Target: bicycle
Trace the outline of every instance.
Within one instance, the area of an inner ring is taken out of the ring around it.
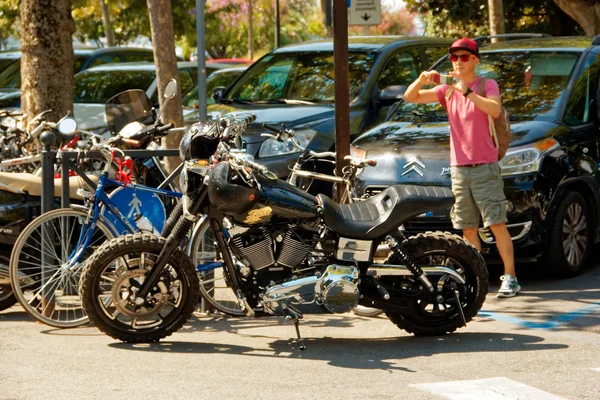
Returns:
[[[95,192],[80,188],[77,193],[88,199],[89,207],[74,205],[69,208],[51,211],[40,216],[30,223],[19,236],[15,243],[10,262],[10,273],[11,285],[18,301],[32,317],[51,326],[62,328],[76,327],[89,322],[79,299],[79,277],[85,261],[103,241],[121,235],[123,229],[128,233],[138,233],[144,231],[155,232],[162,228],[148,210],[160,210],[160,205],[155,204],[143,210],[138,208],[141,213],[131,213],[126,217],[113,200],[106,192],[106,187],[115,187],[140,193],[150,193],[154,196],[160,195],[181,199],[182,193],[131,183],[121,174],[121,180],[109,179],[109,173],[115,154],[122,151],[111,146],[120,141],[135,146],[137,141],[115,137],[102,144],[98,144],[90,149],[99,151],[106,162],[97,186]],[[156,128],[157,134],[168,131],[171,125]],[[154,197],[160,203],[160,199]]]

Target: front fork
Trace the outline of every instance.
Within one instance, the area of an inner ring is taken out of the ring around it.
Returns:
[[[158,282],[163,270],[171,256],[178,250],[182,242],[186,237],[197,219],[195,215],[188,212],[188,199],[185,195],[181,200],[182,208],[174,210],[178,213],[181,212],[181,216],[177,220],[171,232],[167,236],[165,244],[160,252],[156,262],[152,268],[148,277],[144,282],[137,295],[140,299],[145,299],[152,289]]]

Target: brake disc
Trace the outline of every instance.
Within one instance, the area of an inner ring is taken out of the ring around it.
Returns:
[[[159,310],[168,302],[170,295],[167,285],[163,281],[159,281],[154,289],[144,299],[138,298],[137,294],[144,281],[143,277],[149,272],[144,269],[136,269],[134,270],[128,270],[118,277],[114,283],[111,292],[114,304],[118,311],[125,316],[132,318],[148,317],[158,314]]]

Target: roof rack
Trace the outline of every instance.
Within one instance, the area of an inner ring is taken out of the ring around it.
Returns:
[[[496,38],[511,39],[539,38],[546,37],[550,37],[551,35],[544,33],[511,33],[507,34],[502,34],[483,36],[477,37],[473,39],[480,46],[484,41]]]
[[[595,37],[592,42],[592,45],[600,45],[600,35],[599,35],[595,36]]]

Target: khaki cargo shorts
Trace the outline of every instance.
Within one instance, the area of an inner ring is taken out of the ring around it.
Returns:
[[[494,163],[465,166],[451,167],[451,174],[452,190],[455,197],[455,203],[451,210],[450,215],[454,229],[478,228],[480,221],[480,215],[483,219],[483,225],[486,227],[507,222],[504,187],[498,163]]]

